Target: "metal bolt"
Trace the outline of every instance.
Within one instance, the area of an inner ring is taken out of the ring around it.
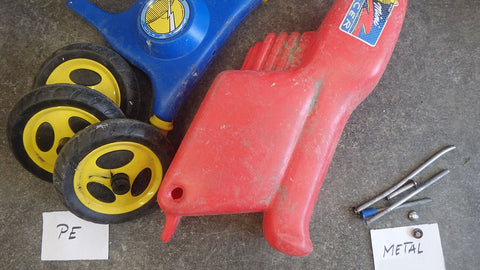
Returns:
[[[409,212],[408,215],[408,219],[412,221],[415,221],[419,219],[419,216],[417,212],[413,210]]]
[[[422,191],[435,183],[450,172],[449,170],[445,170],[440,173],[436,175],[432,178],[430,179],[419,188],[412,192],[408,195],[397,202],[393,204],[386,209],[378,213],[365,222],[369,225],[373,222],[379,219],[379,218],[392,211],[400,205],[404,203],[409,199],[413,197]]]
[[[408,201],[397,207],[396,209],[405,208],[409,208],[426,204],[432,202],[432,198],[425,198],[421,199]],[[369,208],[365,209],[360,212],[361,217],[362,221],[386,209],[386,207],[381,207],[383,208]]]
[[[354,208],[353,209],[356,214],[360,213],[361,211],[365,209],[384,198],[405,184],[411,179],[412,179],[423,170],[430,165],[436,160],[448,152],[455,149],[455,146],[449,146],[434,155],[403,179],[394,186],[377,196],[369,201],[364,203],[361,205]]]
[[[413,188],[417,188],[417,184],[416,181],[412,180],[408,180],[410,181],[403,186],[398,189],[387,196],[386,197],[387,200],[390,200],[397,196],[413,187]]]
[[[423,231],[421,229],[417,228],[415,228],[412,233],[413,237],[417,239],[419,239],[423,237]]]

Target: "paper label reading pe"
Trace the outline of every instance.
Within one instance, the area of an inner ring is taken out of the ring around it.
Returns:
[[[378,270],[406,270],[404,269],[413,270],[440,270],[445,269],[444,261],[439,232],[437,223],[424,225],[401,227],[376,230],[371,230],[371,238],[375,269]],[[412,232],[416,229],[420,229],[423,234],[420,238],[415,238]]]
[[[41,260],[105,260],[108,258],[109,225],[97,224],[80,219],[68,211],[61,212],[55,212],[43,213],[43,226],[42,243]]]

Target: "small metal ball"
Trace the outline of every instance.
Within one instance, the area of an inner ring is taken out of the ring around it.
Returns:
[[[408,219],[412,221],[415,221],[419,219],[419,216],[416,211],[410,211],[408,214]]]

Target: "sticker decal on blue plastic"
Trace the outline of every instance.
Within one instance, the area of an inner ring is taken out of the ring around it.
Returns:
[[[340,26],[340,30],[360,40],[373,47],[376,45],[389,18],[395,6],[398,6],[398,0],[353,0],[351,5]]]
[[[150,0],[145,5],[141,14],[141,25],[144,31],[150,36],[157,39],[166,39],[174,36],[180,33],[186,26],[190,16],[190,6],[186,0]]]

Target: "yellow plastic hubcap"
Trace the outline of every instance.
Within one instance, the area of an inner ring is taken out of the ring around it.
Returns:
[[[54,69],[48,78],[46,82],[47,85],[60,83],[77,84],[71,79],[70,74],[74,71],[83,69],[92,71],[99,75],[101,79],[99,83],[94,85],[89,85],[88,87],[97,91],[105,95],[113,101],[119,106],[121,102],[121,95],[119,86],[114,76],[110,71],[110,70],[103,65],[93,60],[89,59],[82,58],[79,58],[66,61],[61,64]]]
[[[65,141],[65,139],[71,138],[75,133],[71,128],[69,120],[73,118],[81,119],[92,124],[100,121],[99,119],[85,111],[74,107],[64,106],[58,106],[45,109],[37,113],[29,119],[25,126],[23,134],[23,142],[26,151],[31,160],[41,168],[51,173],[53,172],[55,162],[57,158],[59,149]],[[38,144],[38,142],[41,138],[42,134],[39,134],[39,129],[48,122],[52,136],[51,146],[46,149],[42,149]]]
[[[73,181],[74,188],[77,198],[88,208],[98,213],[107,214],[121,214],[133,211],[141,207],[151,200],[157,192],[159,188],[163,174],[162,164],[156,154],[147,147],[139,143],[124,141],[120,141],[103,145],[95,149],[83,158],[77,166]],[[112,178],[117,175],[122,175],[122,180],[128,179],[129,185],[126,191],[121,193],[115,193],[112,187]],[[113,158],[115,153],[128,153],[127,161],[122,161],[116,162],[120,164],[118,168],[106,168],[100,164],[100,160],[111,159],[117,160],[123,158],[117,156]],[[133,188],[140,177],[146,170],[150,173],[144,186],[138,194],[134,194]],[[102,193],[106,193],[112,197],[112,201],[107,202],[101,199],[92,186],[96,186],[97,191],[100,189]]]

